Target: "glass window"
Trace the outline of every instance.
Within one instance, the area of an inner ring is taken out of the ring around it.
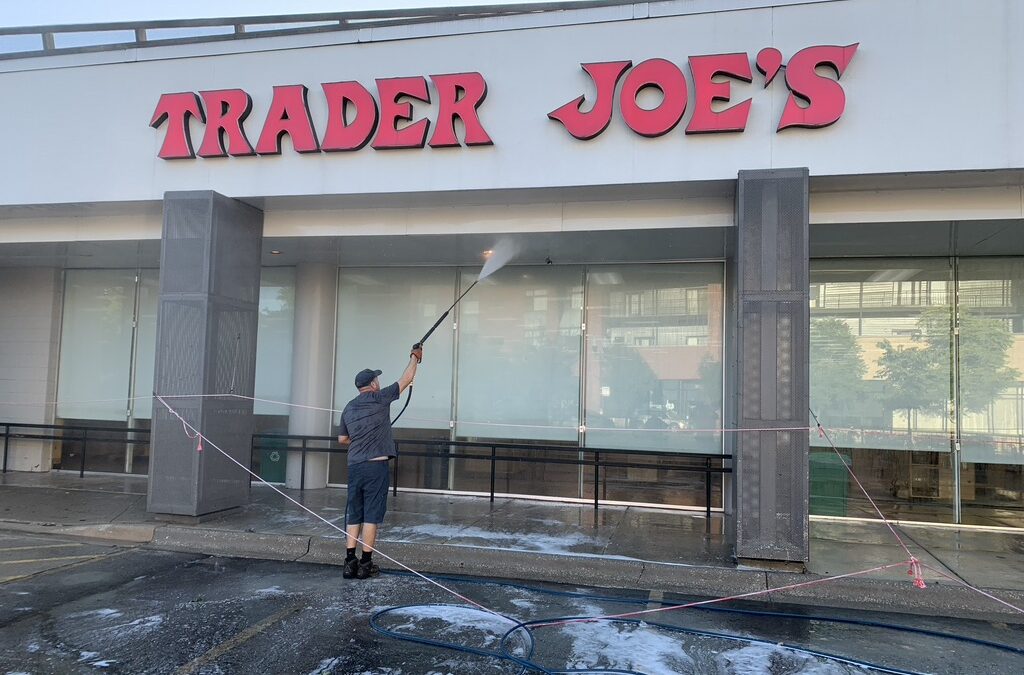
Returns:
[[[365,368],[382,369],[381,385],[386,386],[397,380],[407,364],[410,349],[454,301],[457,275],[455,268],[343,268],[339,277],[337,348],[334,408],[341,409],[356,393],[353,380],[356,373]],[[432,335],[425,349],[424,360],[418,370],[410,405],[396,424],[394,436],[397,440],[449,439],[450,435],[454,312]],[[449,467],[444,459],[412,457],[412,452],[438,452],[439,448],[404,444],[399,450],[411,454],[398,461],[398,485],[410,488],[444,489],[448,487]],[[343,484],[347,479],[345,455],[331,455],[328,480],[332,484]],[[398,414],[406,400],[405,395],[392,406],[392,418]],[[340,413],[333,418],[336,424]]]
[[[261,270],[254,396],[260,400],[254,401],[255,433],[266,434],[287,434],[291,407],[272,401],[291,402],[291,390],[295,304],[295,267],[268,267]],[[286,475],[287,453],[283,450],[285,443],[277,439],[259,439],[260,450],[253,453],[252,462],[253,468],[263,479],[273,483],[284,483]]]
[[[153,398],[152,400],[155,369],[156,330],[159,301],[159,270],[141,270],[139,276],[139,290],[136,341],[136,349],[133,394],[134,398],[133,417],[136,420],[152,418]]]
[[[952,348],[952,264],[946,259],[812,260],[810,346],[811,405],[870,493],[890,515],[911,519],[949,521],[953,518],[954,474],[950,460],[951,436],[954,432]],[[850,485],[846,469],[830,449],[811,455],[811,512],[826,515],[872,516],[873,510]],[[812,446],[827,448],[827,440],[811,433]]]
[[[580,374],[580,331],[583,318],[583,271],[577,267],[506,267],[480,283],[459,305],[459,326],[456,432],[458,437],[547,441],[577,441],[579,432]],[[476,280],[476,272],[464,272],[460,281],[463,291]]]
[[[270,415],[288,417],[290,408],[269,401],[291,402],[291,389],[295,300],[295,269],[291,267],[262,268],[260,287],[255,384],[255,397],[267,400],[254,402],[254,413],[258,415]]]
[[[721,437],[723,326],[723,266],[719,264],[660,264],[650,265],[591,267],[588,273],[587,301],[585,441],[586,447],[722,453]]]
[[[57,416],[65,419],[127,421],[129,382],[132,354],[132,324],[135,306],[135,270],[98,270],[67,270],[65,274],[65,291],[59,367]]]
[[[341,409],[357,393],[353,381],[356,373],[365,368],[382,369],[381,386],[387,386],[398,379],[407,364],[410,349],[454,301],[456,270],[448,268],[388,268],[366,269],[344,268],[340,273],[335,390],[335,408]],[[410,405],[395,428],[450,429],[451,405],[453,330],[451,316],[434,332],[425,348],[424,360],[418,372]],[[393,405],[392,416],[397,415],[405,398]]]
[[[60,358],[57,414],[60,423],[89,426],[125,426],[130,417],[132,426],[148,429],[153,407],[157,316],[159,305],[159,270],[67,270],[66,275]],[[263,270],[257,354],[257,397],[286,401],[290,399],[292,325],[294,316],[294,272],[290,267]],[[148,465],[148,447],[142,434],[119,435],[108,432],[91,432],[86,461],[86,470],[146,473]],[[64,468],[77,468],[81,460],[81,443],[70,441],[58,446],[56,462]],[[287,432],[288,410],[272,404],[255,403],[256,414],[274,415],[273,431]],[[135,327],[133,360],[133,321]],[[264,422],[261,431],[269,430]]]
[[[977,524],[1020,525],[1020,517],[1007,511],[1024,508],[1024,323],[1024,258],[961,259],[958,271],[959,323],[958,362],[959,368],[959,403],[961,430],[961,494],[964,522]]]

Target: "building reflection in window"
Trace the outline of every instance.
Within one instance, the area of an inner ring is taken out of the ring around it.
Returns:
[[[1019,363],[1023,358],[1021,259],[888,259],[870,260],[812,261],[811,310],[811,403],[848,461],[888,515],[908,519],[952,522],[958,487],[965,522],[1016,524],[1022,504],[1020,478],[1024,396]],[[811,513],[873,517],[873,510],[852,487],[845,469],[823,439],[812,434],[811,479]],[[973,507],[998,501],[1007,513]],[[958,447],[962,450],[960,472],[954,466]],[[979,492],[979,476],[988,486]]]

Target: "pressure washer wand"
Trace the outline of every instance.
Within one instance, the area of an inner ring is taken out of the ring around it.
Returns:
[[[421,340],[414,345],[414,349],[421,347],[432,334],[449,315],[450,313],[462,298],[466,296],[479,281],[479,279],[473,282],[439,318],[421,339]]]
[[[480,281],[477,278],[456,300],[439,318],[421,339],[420,341],[413,345],[412,349],[415,350],[421,349],[423,345],[426,341],[445,319],[459,302]],[[392,427],[396,423],[408,407],[411,400],[412,390],[412,385],[410,384],[405,404],[396,417],[391,422]]]

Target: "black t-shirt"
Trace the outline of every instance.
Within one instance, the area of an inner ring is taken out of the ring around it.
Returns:
[[[377,392],[363,392],[349,402],[342,412],[339,430],[339,434],[351,438],[348,453],[348,464],[353,465],[383,456],[392,457],[397,456],[390,421],[390,406],[400,395],[399,386],[397,382]]]

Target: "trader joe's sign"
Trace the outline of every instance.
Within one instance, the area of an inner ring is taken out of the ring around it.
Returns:
[[[376,150],[493,145],[480,114],[489,86],[480,72],[377,79],[373,90],[356,81],[322,83],[312,104],[320,107],[327,122],[318,130],[310,114],[310,90],[303,84],[275,86],[254,146],[249,137],[256,130],[249,119],[253,97],[241,88],[161,94],[149,125],[165,131],[158,157],[166,159],[237,157],[281,154],[283,137],[288,136],[295,153],[352,152],[368,145]],[[596,93],[591,101],[583,94],[547,114],[575,138],[588,141],[600,135],[617,115],[634,134],[654,138],[673,131],[691,110],[685,134],[744,132],[753,99],[735,101],[734,82],[752,83],[754,78],[748,53],[691,56],[688,60],[693,95],[690,99],[687,76],[680,65],[657,57],[634,65],[630,60],[580,64]],[[841,119],[847,98],[839,81],[857,51],[858,43],[846,46],[812,46],[795,53],[785,64],[783,54],[772,46],[759,51],[752,61],[767,88],[781,71],[788,95],[776,130],[794,127],[822,128]],[[656,104],[647,108],[641,104],[641,92],[656,89],[660,94]],[[198,151],[193,149],[193,119],[204,128]],[[416,111],[434,102],[432,115]],[[833,71],[835,79],[818,71],[822,68]]]

